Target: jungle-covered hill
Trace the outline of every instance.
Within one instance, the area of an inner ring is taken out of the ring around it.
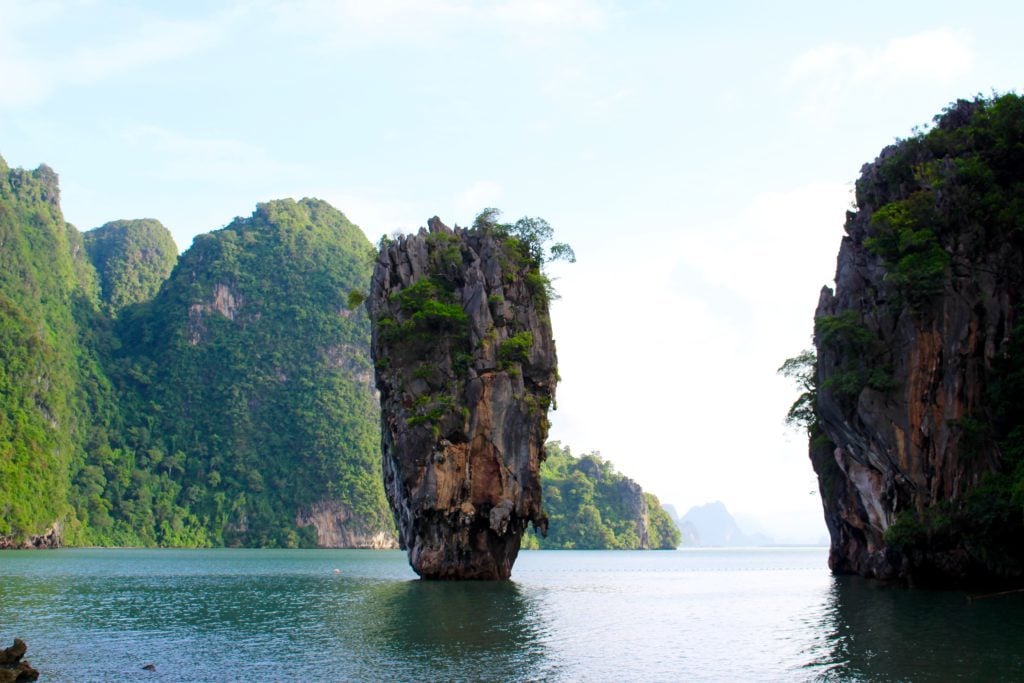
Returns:
[[[155,219],[119,220],[82,233],[63,219],[57,173],[44,165],[33,171],[10,168],[0,158],[0,547],[79,545],[313,547],[395,547],[394,525],[382,487],[378,404],[372,383],[369,322],[363,307],[348,308],[349,292],[367,289],[374,250],[362,232],[339,211],[319,199],[280,200],[259,204],[253,214],[198,238],[180,257],[169,231]],[[675,547],[659,526],[660,505],[594,455],[577,460],[556,444],[543,471],[552,534],[543,547]]]

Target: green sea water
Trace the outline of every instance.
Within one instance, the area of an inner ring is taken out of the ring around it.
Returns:
[[[757,681],[852,680],[879,681],[1024,680],[1024,594],[971,600],[963,591],[904,590],[850,577],[834,577],[825,569],[826,550],[818,549],[696,550],[650,552],[542,551],[521,553],[510,583],[438,583],[417,580],[400,552],[325,550],[79,550],[0,553],[0,636],[8,645],[16,635],[29,643],[28,658],[46,681]]]

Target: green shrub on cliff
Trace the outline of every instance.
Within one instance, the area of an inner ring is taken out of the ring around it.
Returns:
[[[503,237],[506,257],[512,260],[514,264],[529,266],[526,281],[534,298],[544,304],[557,297],[551,281],[545,272],[546,264],[556,261],[576,262],[575,251],[567,243],[553,242],[554,234],[553,228],[542,218],[523,217],[514,223],[499,223],[501,212],[494,208],[486,208],[474,219],[473,228],[487,231]],[[515,268],[506,269],[512,273]]]
[[[942,290],[951,259],[940,243],[936,231],[940,221],[940,217],[935,205],[935,198],[931,192],[922,190],[913,193],[905,199],[891,202],[881,207],[872,216],[871,223],[876,233],[864,241],[868,250],[882,257],[890,269],[885,278],[905,299],[915,306],[921,306]]]
[[[887,351],[878,339],[864,323],[857,311],[848,310],[835,315],[818,318],[815,322],[815,338],[819,348],[836,352],[844,361],[841,367],[837,367],[823,383],[821,388],[830,391],[847,411],[852,410],[858,396],[866,386],[884,392],[894,388],[891,367],[885,362]],[[786,364],[797,359],[791,359],[779,369],[796,369]]]

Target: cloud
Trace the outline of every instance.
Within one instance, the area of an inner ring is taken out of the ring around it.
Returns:
[[[791,63],[783,81],[788,87],[803,91],[803,114],[819,116],[839,106],[842,99],[849,99],[854,92],[870,87],[895,88],[916,87],[922,85],[948,85],[969,74],[975,63],[975,55],[969,34],[947,28],[940,28],[894,39],[880,46],[867,46],[838,42],[832,42],[817,46],[798,55]]]
[[[975,59],[968,36],[948,28],[942,28],[891,40],[883,46],[873,49],[837,42],[818,46],[801,54],[791,63],[786,82],[793,84],[816,80],[826,80],[833,83],[856,84],[877,80],[895,82],[922,79],[943,83],[953,81],[970,71]]]
[[[58,4],[44,3],[34,11],[15,9],[10,2],[0,5],[0,109],[37,104],[62,88],[95,84],[122,74],[196,53],[214,44],[235,12],[226,13],[195,21],[150,19],[126,28],[114,35],[80,31],[73,34],[81,41],[77,44],[69,44],[60,52],[41,52],[31,38],[35,32],[65,26],[74,21],[73,11],[62,12]],[[77,6],[73,4],[66,7],[73,9]]]
[[[317,33],[328,44],[336,48],[365,47],[394,42],[428,43],[444,38],[472,32],[484,35],[488,32],[526,36],[540,33],[588,30],[603,27],[606,22],[606,13],[602,5],[594,0],[487,0],[480,2],[469,0],[377,0],[371,3],[360,0],[305,0],[301,2],[280,2],[272,8],[278,22],[289,29]]]
[[[179,58],[195,53],[213,44],[221,28],[221,21],[211,22],[173,21],[156,21],[140,27],[137,35],[130,36],[109,44],[86,46],[62,63],[55,64],[55,71],[60,79],[79,84],[93,83],[127,71],[141,69],[154,64]]]

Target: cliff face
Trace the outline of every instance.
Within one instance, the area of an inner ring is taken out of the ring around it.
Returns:
[[[1021,577],[1022,566],[1019,538],[1005,542],[1023,527],[1020,498],[1014,494],[1020,463],[1013,411],[1000,396],[1020,357],[1012,351],[1024,272],[1024,198],[1024,107],[1016,96],[988,102],[959,102],[944,113],[933,130],[885,149],[874,163],[866,165],[856,185],[857,211],[849,212],[838,257],[835,291],[823,288],[816,314],[817,380],[817,425],[812,428],[811,458],[818,476],[831,540],[830,565],[834,571],[890,579],[955,582]]]
[[[451,230],[434,217],[425,230],[382,246],[377,260],[368,304],[373,324],[372,350],[382,410],[381,421],[385,489],[399,530],[399,539],[417,573],[426,578],[508,579],[527,523],[547,528],[541,509],[540,467],[548,426],[546,414],[555,394],[556,355],[547,308],[546,282],[521,242],[488,230]]]

